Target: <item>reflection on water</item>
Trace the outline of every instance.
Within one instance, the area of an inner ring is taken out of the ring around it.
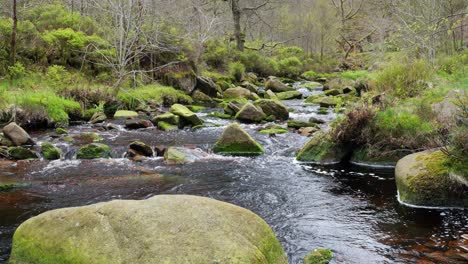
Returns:
[[[210,117],[211,122],[222,125],[191,131],[161,132],[152,128],[138,131],[128,131],[98,132],[105,143],[111,146],[115,159],[87,161],[67,160],[49,162],[41,161],[13,163],[0,161],[0,181],[28,183],[27,187],[0,193],[0,262],[6,262],[10,251],[13,232],[20,223],[33,216],[51,209],[89,204],[116,199],[143,199],[159,194],[188,194],[205,196],[229,202],[249,209],[258,214],[271,225],[286,251],[291,263],[302,263],[302,258],[315,247],[327,247],[335,252],[335,263],[467,263],[462,254],[467,254],[468,240],[461,237],[468,232],[468,215],[466,210],[433,210],[409,208],[398,203],[392,170],[379,170],[343,165],[331,168],[304,165],[294,162],[294,154],[307,141],[305,137],[292,133],[271,137],[259,134],[255,125],[243,125],[265,148],[266,154],[257,158],[223,157],[212,154],[201,160],[188,165],[168,166],[159,158],[153,158],[137,164],[121,158],[131,140],[139,139],[151,145],[194,145],[208,151],[221,133],[227,121]],[[288,101],[288,107],[294,108],[296,117],[306,118],[316,114],[302,106],[302,101]],[[82,126],[69,129],[72,134],[93,131],[93,127]],[[72,154],[77,147],[72,144],[60,146]],[[45,131],[35,135],[40,140],[50,140]],[[324,118],[333,119],[335,115],[331,113]]]

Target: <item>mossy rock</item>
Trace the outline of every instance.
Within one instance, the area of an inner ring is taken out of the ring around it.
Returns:
[[[77,136],[75,136],[75,139],[80,141],[87,142],[94,142],[102,140],[102,139],[98,134],[94,133],[84,133]]]
[[[255,100],[259,99],[259,96],[255,93],[252,92],[245,88],[239,87],[235,87],[237,88],[230,88],[225,91],[224,91],[223,95],[225,99],[240,99]]]
[[[197,264],[214,263],[247,263],[270,264],[287,264],[287,258],[277,238],[266,222],[250,211],[234,205],[208,198],[182,195],[160,195],[146,200],[118,200],[80,207],[53,210],[39,215],[28,220],[19,226],[14,235],[10,263],[33,263],[37,264],[54,263],[191,263]]]
[[[274,77],[269,77],[265,83],[265,88],[266,90],[270,90],[276,93],[279,93],[288,91],[292,91],[295,89],[283,83],[278,79]]]
[[[408,151],[389,151],[377,149],[370,147],[363,147],[357,149],[353,151],[353,156],[352,154],[351,162],[361,165],[376,166],[396,166],[397,162],[402,158],[407,155],[408,155]]]
[[[152,123],[156,125],[158,125],[159,122],[164,122],[174,126],[180,126],[180,118],[179,116],[169,112],[167,113],[155,116],[152,120]]]
[[[211,102],[214,100],[211,97],[204,93],[200,91],[196,90],[195,90],[192,95],[192,99],[193,98],[195,102],[200,102],[202,103]]]
[[[302,99],[303,96],[301,92],[297,91],[289,91],[285,92],[277,93],[276,95],[279,100],[287,100],[298,99]]]
[[[274,125],[274,126],[267,127],[266,129],[263,129],[259,131],[260,133],[265,134],[283,134],[288,133],[288,129],[287,129],[283,127]]]
[[[242,107],[236,115],[235,117],[236,119],[244,122],[253,123],[260,122],[266,118],[267,116],[262,110],[260,107],[257,107],[250,103],[247,103]]]
[[[116,111],[114,115],[114,119],[121,119],[134,118],[139,116],[137,112],[133,111],[121,110],[117,111]]]
[[[7,138],[2,134],[0,134],[0,146],[3,146],[10,147],[15,145],[12,141]]]
[[[188,105],[187,108],[193,112],[199,112],[205,110],[206,108],[205,106],[193,105]]]
[[[327,108],[334,107],[339,103],[339,100],[334,97],[325,97],[321,96],[323,97],[312,97],[310,100],[309,98],[305,101],[308,103],[318,104],[321,107]]]
[[[274,92],[270,90],[267,90],[264,95],[265,100],[266,99],[269,99],[278,100],[278,98]]]
[[[203,125],[203,122],[198,116],[183,105],[179,104],[175,104],[171,106],[170,111],[172,113],[179,116],[186,122],[193,126]]]
[[[56,128],[55,130],[55,134],[56,133],[60,135],[64,135],[69,133],[68,132],[66,129],[62,128]]]
[[[322,84],[318,82],[308,82],[302,85],[302,86],[310,90],[314,90],[316,88],[322,87]]]
[[[38,158],[36,153],[33,151],[29,149],[21,147],[9,147],[8,150],[9,156],[11,159],[18,160],[36,159]]]
[[[331,250],[323,248],[317,248],[311,253],[307,256],[304,259],[303,263],[306,264],[328,264],[333,258],[333,253]]]
[[[208,154],[199,149],[194,149],[179,147],[171,147],[166,150],[166,151],[164,155],[165,162],[170,165],[183,164],[191,163],[207,157]]]
[[[59,149],[55,147],[50,143],[47,142],[43,142],[41,146],[41,153],[46,160],[57,160],[61,158],[62,151]]]
[[[84,146],[80,148],[77,154],[77,159],[91,159],[106,158],[110,158],[111,156],[110,149],[107,145],[95,143],[93,143]]]
[[[233,123],[226,128],[223,132],[220,138],[216,143],[214,147],[214,152],[225,155],[240,156],[255,156],[263,154],[264,151],[262,146],[257,142],[244,130],[236,123]]]
[[[218,112],[214,112],[209,114],[206,116],[213,117],[214,117],[222,119],[232,119],[232,116],[231,115]]]
[[[451,167],[449,158],[440,150],[428,150],[430,151],[421,152],[409,155],[403,158],[397,163],[395,171],[395,177],[400,199],[402,202],[413,205],[435,207],[433,206],[456,207],[468,207],[468,182],[465,175],[460,175],[453,171]]]
[[[153,151],[151,147],[143,142],[139,141],[132,141],[134,142],[130,143],[129,148],[130,149],[134,151],[139,155],[146,156],[144,157],[149,157],[153,156]]]
[[[287,108],[284,104],[277,100],[265,99],[261,99],[256,101],[255,101],[254,105],[261,108],[266,115],[269,116],[273,116],[275,121],[276,120],[287,120],[289,117],[289,112]]]
[[[158,128],[164,131],[171,131],[178,130],[178,127],[169,123],[162,121],[161,121],[157,123]]]
[[[185,70],[187,71],[171,72],[167,73],[163,78],[163,83],[167,85],[183,91],[187,94],[189,94],[193,92],[197,83],[197,77],[194,71],[190,70]]]
[[[343,93],[340,89],[331,89],[327,90],[323,93],[327,96],[335,96],[339,95]]]
[[[299,128],[308,127],[316,127],[317,125],[317,124],[310,122],[295,120],[290,120],[287,122],[287,126],[290,128],[299,129]]]
[[[340,163],[343,159],[349,155],[351,151],[349,147],[338,144],[332,141],[328,135],[323,133],[318,133],[300,150],[296,158],[298,161],[309,162],[325,165],[334,164]]]

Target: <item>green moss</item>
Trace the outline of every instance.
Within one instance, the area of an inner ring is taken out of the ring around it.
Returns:
[[[55,147],[50,143],[46,142],[43,142],[41,146],[41,153],[44,157],[45,159],[50,160],[55,160],[60,159],[62,153],[61,150]]]
[[[67,142],[71,143],[75,141],[76,140],[72,137],[70,136],[66,136],[62,139],[66,142]]]
[[[319,133],[310,140],[299,152],[296,158],[298,161],[311,162],[316,162],[325,164],[332,163],[338,163],[342,161],[342,159],[348,155],[350,150],[345,146],[340,145],[332,141],[329,135],[321,133]]]
[[[164,131],[169,131],[178,130],[178,127],[169,123],[162,121],[161,121],[157,123],[158,128]]]
[[[76,139],[81,140],[79,141],[92,142],[96,142],[102,140],[102,139],[98,134],[94,133],[84,133],[77,136],[76,135]]]
[[[285,92],[281,92],[276,94],[277,98],[280,100],[285,100],[298,99],[302,98],[302,93],[301,93],[298,91],[287,91]]]
[[[66,129],[62,128],[58,127],[60,128],[56,128],[55,131],[55,133],[62,135],[63,134],[68,134],[68,131]]]
[[[309,122],[302,121],[296,120],[290,120],[287,123],[287,125],[289,128],[293,128],[298,129],[304,127],[317,127],[317,124]]]
[[[206,116],[212,117],[216,117],[222,119],[232,119],[232,116],[228,114],[224,114],[219,112],[214,112],[209,114]]]
[[[288,132],[289,131],[285,128],[277,126],[275,126],[273,127],[261,130],[260,129],[260,133],[265,134],[283,134]]]
[[[156,116],[152,119],[153,124],[157,125],[158,123],[163,122],[164,122],[171,125],[178,126],[180,125],[180,117],[171,113],[167,113]]]
[[[32,150],[21,147],[10,147],[9,146],[8,151],[10,158],[17,160],[36,159],[37,159],[37,155]]]
[[[203,120],[200,119],[196,114],[191,111],[186,107],[180,104],[175,104],[171,106],[170,111],[172,113],[179,116],[185,121],[189,123],[194,126],[201,125],[203,124]]]
[[[146,103],[153,100],[159,103],[163,103],[167,100],[173,103],[191,103],[193,102],[192,98],[184,93],[184,92],[171,87],[159,85],[152,85],[140,87],[133,89],[124,90],[120,91],[117,97],[121,100],[125,107],[129,109],[134,109],[142,103]]]
[[[91,159],[106,158],[110,158],[111,156],[110,150],[109,147],[103,144],[91,143],[93,144],[86,145],[80,148],[77,154],[77,159]]]
[[[137,112],[133,111],[123,110],[118,110],[120,111],[116,111],[116,113],[114,115],[114,119],[122,119],[134,117],[138,117],[139,116]]]
[[[331,250],[323,248],[317,248],[311,253],[307,256],[306,256],[304,260],[304,264],[328,264],[333,258],[333,253]]]
[[[235,156],[255,156],[262,155],[264,151],[263,148],[259,143],[253,144],[241,142],[234,142],[230,144],[220,145],[215,145],[214,150],[215,153],[221,153],[230,155]]]
[[[202,111],[206,109],[207,108],[203,106],[193,105],[188,105],[187,108],[196,113],[197,112],[198,112]]]

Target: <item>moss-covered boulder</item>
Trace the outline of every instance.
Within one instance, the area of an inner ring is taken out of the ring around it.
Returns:
[[[278,98],[274,92],[270,90],[267,90],[264,95],[264,98],[267,99],[271,99],[278,100]]]
[[[259,89],[258,86],[257,86],[253,84],[248,81],[244,81],[243,83],[242,81],[241,87],[245,88],[254,93],[257,93]]]
[[[225,93],[223,94],[225,99],[234,99],[238,98],[250,100],[255,100],[259,99],[259,96],[255,93],[252,92],[245,88],[239,87],[235,87],[237,88],[230,88],[223,92]]]
[[[28,133],[22,128],[14,122],[7,124],[3,129],[3,134],[17,146],[26,145],[32,145],[36,144],[34,142]]]
[[[255,101],[254,105],[261,108],[266,115],[270,117],[273,117],[274,120],[287,120],[289,117],[289,112],[287,108],[284,104],[277,100],[265,99],[261,99],[256,101]]]
[[[116,111],[114,115],[114,119],[120,119],[135,118],[139,116],[137,112],[133,111],[121,110],[117,111]]]
[[[291,87],[283,83],[278,78],[272,77],[270,77],[266,80],[265,85],[265,89],[273,91],[275,93],[279,93],[288,91],[292,91],[295,90]]]
[[[302,94],[301,92],[297,91],[289,91],[285,92],[277,93],[276,95],[279,100],[288,100],[297,99],[301,99],[303,95]]]
[[[170,165],[191,163],[201,159],[205,158],[209,155],[208,154],[200,149],[194,149],[179,147],[169,147],[166,151],[164,155],[165,162]]]
[[[296,120],[290,120],[287,122],[287,126],[290,128],[299,129],[305,127],[314,127],[318,126],[314,123],[304,121]]]
[[[261,122],[263,120],[267,117],[260,107],[257,107],[250,103],[247,103],[242,107],[236,115],[235,118],[238,120],[249,123]]]
[[[203,76],[197,76],[196,81],[197,79],[196,88],[195,86],[196,89],[209,97],[216,97],[223,92],[222,91],[221,89],[211,78]]]
[[[309,98],[305,101],[308,103],[318,104],[321,107],[327,108],[334,107],[340,102],[337,101],[339,100],[334,97],[320,97],[316,98],[313,98],[309,100]]]
[[[104,113],[100,112],[96,112],[98,113],[94,113],[92,117],[90,118],[89,123],[94,124],[101,123],[107,120],[107,116]]]
[[[318,248],[305,257],[303,263],[306,264],[328,264],[333,258],[333,253],[331,250],[323,248]]]
[[[214,147],[214,152],[225,155],[240,156],[255,156],[263,154],[264,151],[262,146],[257,142],[244,130],[236,123],[233,123],[226,128],[223,132],[220,138],[216,143]]]
[[[125,120],[125,128],[130,130],[134,130],[139,129],[151,127],[152,125],[151,121],[138,118],[132,118]]]
[[[38,158],[36,153],[32,150],[27,148],[21,147],[9,147],[8,150],[9,159],[18,160],[36,159]]]
[[[158,128],[163,131],[172,131],[180,129],[178,127],[178,126],[173,125],[169,123],[162,121],[160,121],[157,125]]]
[[[409,154],[407,150],[390,150],[388,151],[384,149],[369,147],[362,147],[354,150],[351,159],[351,163],[364,166],[387,167],[394,167],[400,159]]]
[[[272,125],[260,130],[259,132],[262,134],[270,134],[268,135],[277,134],[284,134],[288,132],[288,129],[277,125]]]
[[[246,100],[231,100],[233,101],[225,102],[224,103],[224,111],[225,113],[233,116],[239,112],[239,111],[242,107],[244,105],[249,101]]]
[[[2,134],[0,134],[0,146],[4,146],[8,147],[16,145],[12,142],[12,141],[7,138]]]
[[[66,128],[61,127],[57,127],[55,130],[55,133],[59,135],[64,135],[68,134],[68,130],[64,129]]]
[[[192,126],[196,126],[203,125],[203,121],[193,112],[183,105],[179,104],[175,104],[171,106],[170,111],[172,113],[181,117],[183,122],[187,123]]]
[[[351,151],[349,147],[339,144],[331,140],[327,134],[323,133],[318,133],[300,150],[296,158],[299,161],[315,163],[324,165],[335,164],[340,163],[343,159],[349,155]]]
[[[110,158],[111,156],[110,150],[108,146],[103,144],[96,143],[92,143],[84,146],[80,148],[77,154],[77,159],[91,159],[106,158]]]
[[[41,146],[41,153],[45,160],[57,160],[61,158],[61,154],[62,154],[61,150],[55,147],[50,143],[48,142],[44,142]]]
[[[339,89],[331,89],[327,90],[323,93],[327,96],[336,96],[342,94],[342,91]]]
[[[165,75],[163,79],[163,83],[167,85],[183,91],[187,94],[188,94],[192,93],[195,88],[197,84],[197,77],[193,70],[187,70],[186,71],[170,72]]]
[[[408,204],[420,206],[437,206],[460,207],[468,207],[468,175],[461,175],[461,173],[453,170],[449,159],[441,150],[430,150],[409,155],[403,158],[397,163],[395,171],[395,177],[400,201]]]
[[[202,103],[208,103],[213,102],[213,99],[209,96],[201,91],[195,90],[192,95],[192,99],[193,98],[195,102]]]
[[[158,115],[152,118],[152,122],[154,125],[158,125],[159,122],[163,122],[176,126],[180,126],[180,118],[179,116],[169,112],[164,114]]]
[[[152,148],[143,142],[139,141],[134,141],[129,145],[129,149],[132,150],[139,155],[147,157],[149,157],[153,156],[153,152]]]
[[[119,200],[80,207],[53,210],[27,220],[15,231],[10,263],[33,263],[37,264],[54,263],[191,263],[197,264],[214,263],[238,263],[287,264],[287,258],[277,238],[266,222],[250,211],[234,205],[202,197],[179,195],[161,195],[145,200]]]

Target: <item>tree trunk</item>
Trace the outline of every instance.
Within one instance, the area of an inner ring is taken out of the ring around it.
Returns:
[[[239,6],[239,0],[231,0],[231,9],[233,17],[234,27],[234,31],[236,43],[238,50],[243,51],[244,51],[244,41],[243,34],[241,28],[241,10]]]
[[[16,50],[17,42],[16,44],[17,34],[17,1],[15,0],[13,0],[13,6],[12,15],[13,23],[12,27],[11,44],[11,61],[12,65],[14,65],[16,61]]]

